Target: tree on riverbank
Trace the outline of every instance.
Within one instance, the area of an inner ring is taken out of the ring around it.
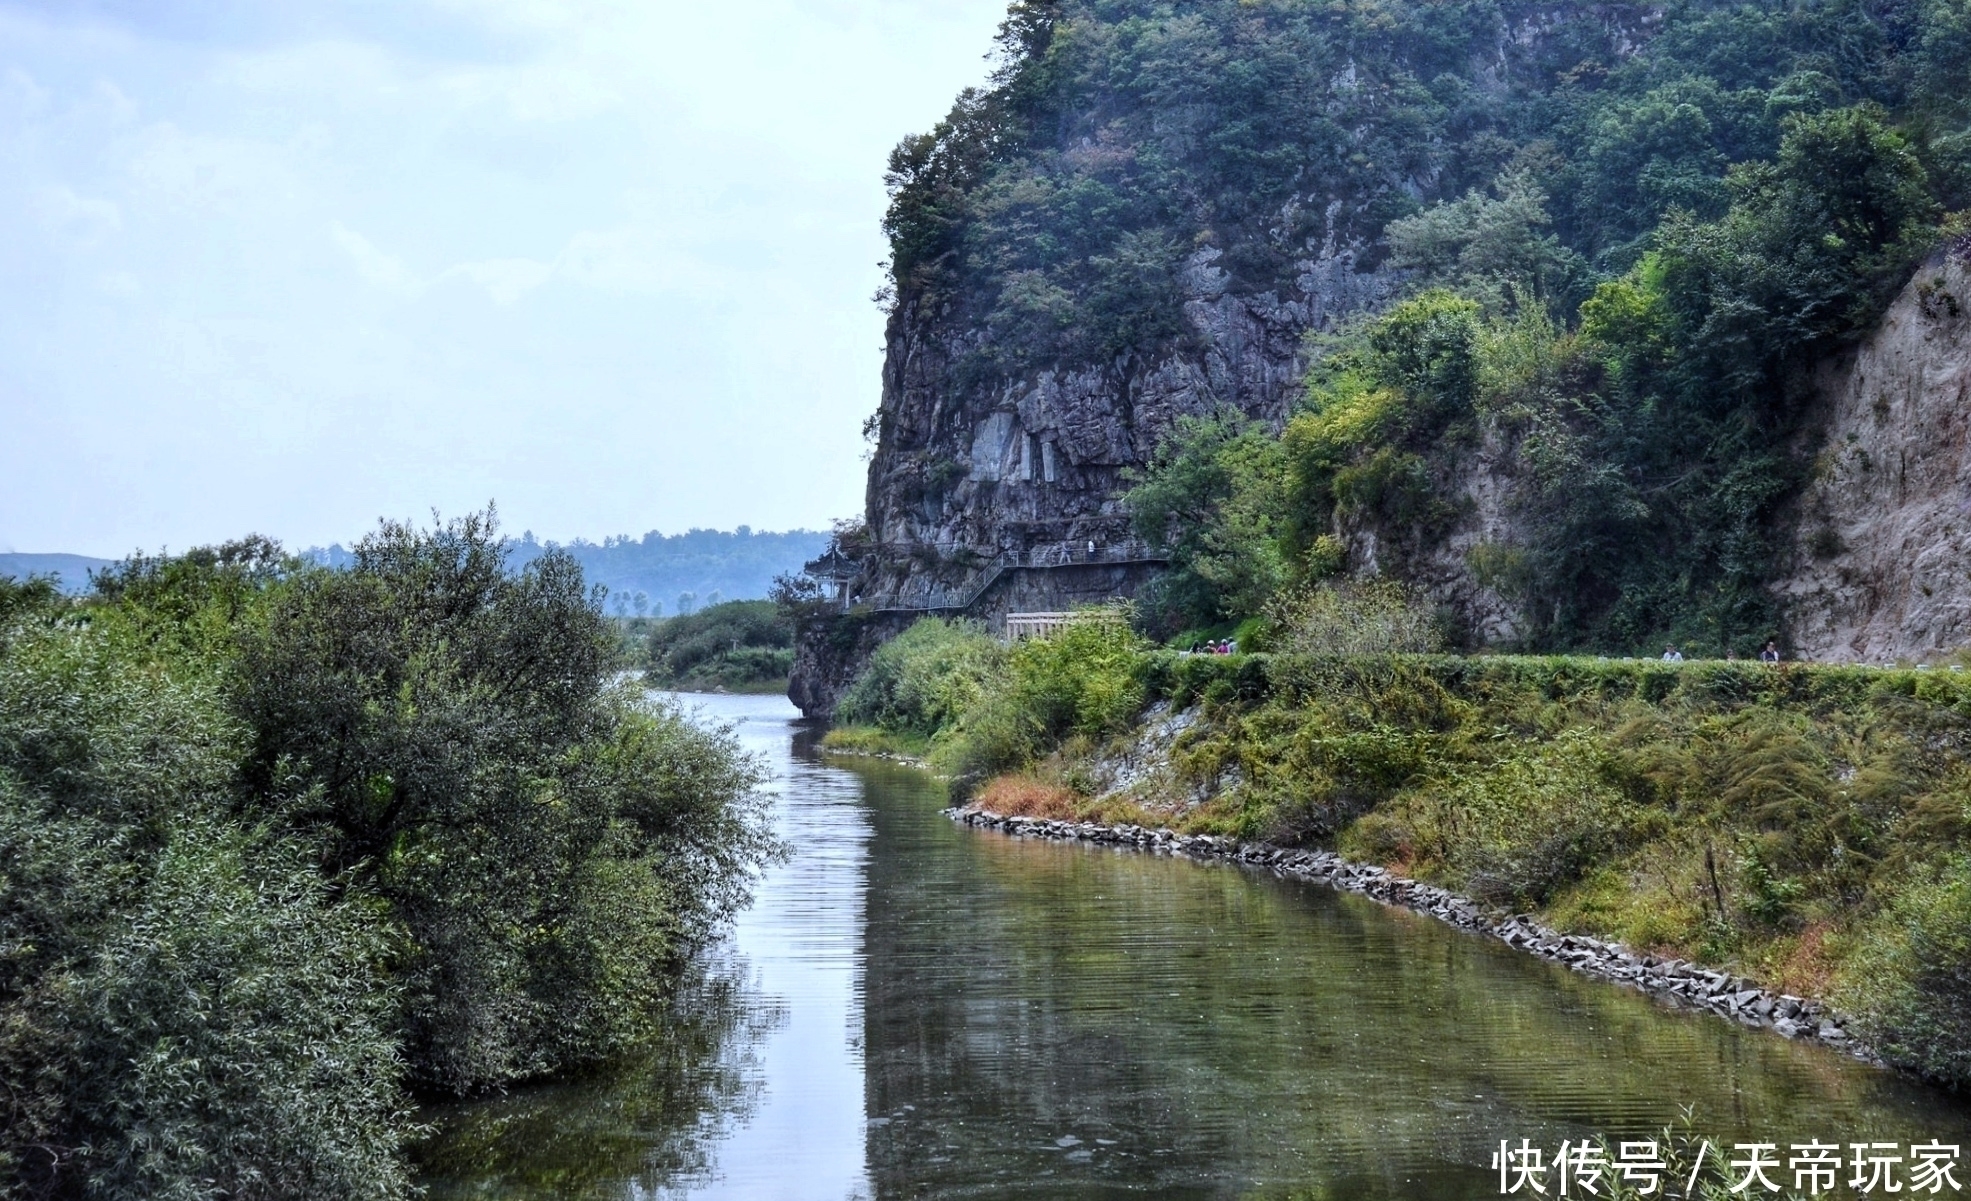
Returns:
[[[620,1055],[651,1035],[676,969],[744,900],[752,873],[774,853],[751,763],[727,734],[701,729],[613,681],[613,642],[596,597],[566,556],[547,555],[510,575],[490,518],[474,516],[427,531],[388,523],[362,543],[347,571],[306,566],[261,540],[119,566],[80,608],[42,597],[0,609],[0,946],[0,1174],[28,1194],[122,1197],[398,1197],[408,1188],[400,1157],[413,1092],[473,1093]]]
[[[653,687],[700,691],[784,691],[793,660],[794,633],[792,622],[770,601],[730,601],[647,624],[639,651],[647,680]]]

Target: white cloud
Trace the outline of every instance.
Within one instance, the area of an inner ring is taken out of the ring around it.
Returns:
[[[408,296],[415,296],[423,292],[425,286],[402,261],[377,248],[368,238],[337,221],[330,224],[330,235],[352,262],[363,279],[380,289]]]
[[[70,240],[92,246],[122,227],[122,216],[119,207],[113,201],[83,196],[64,185],[41,186],[37,191],[36,208],[46,228]]]
[[[529,259],[499,259],[457,264],[441,273],[440,279],[463,278],[484,288],[494,303],[509,307],[530,291],[545,283],[555,272],[553,265]]]
[[[302,544],[354,537],[377,515],[459,510],[496,496],[513,522],[561,539],[618,529],[814,525],[856,509],[862,492],[859,421],[877,402],[882,317],[867,299],[879,281],[882,159],[898,137],[933,124],[959,88],[974,81],[1005,0],[418,0],[240,9],[251,28],[229,29],[199,0],[158,0],[124,22],[30,14],[0,0],[0,253],[11,279],[0,295],[0,402],[15,437],[0,440],[0,507],[13,542],[85,552],[197,543],[258,529]]]

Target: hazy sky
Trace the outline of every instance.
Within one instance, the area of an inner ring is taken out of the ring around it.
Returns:
[[[861,510],[862,423],[879,396],[882,170],[890,146],[941,117],[960,87],[980,82],[1005,0],[124,0],[0,3],[0,549],[113,555],[263,531],[296,546],[350,540],[383,516],[455,513],[497,499],[508,528],[560,539],[702,526],[812,527]]]

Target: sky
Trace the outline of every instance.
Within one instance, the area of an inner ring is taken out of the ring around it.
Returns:
[[[883,165],[897,140],[935,124],[961,88],[983,82],[1004,0],[0,0],[0,551],[112,555],[201,545],[257,531],[296,547],[353,541],[380,519],[454,515],[496,501],[506,529],[563,541],[696,527],[817,528],[860,512],[866,460],[860,425],[880,399]]]

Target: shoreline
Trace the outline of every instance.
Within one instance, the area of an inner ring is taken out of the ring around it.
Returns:
[[[949,778],[937,774],[927,760],[901,752],[819,745],[818,749],[823,755],[843,756],[889,762],[916,768],[944,780]]]
[[[979,809],[954,807],[943,813],[959,824],[1020,837],[1087,842],[1147,852],[1267,868],[1281,877],[1317,883],[1436,919],[1463,930],[1493,937],[1520,951],[1590,977],[1631,987],[1673,1008],[1706,1013],[1756,1029],[1769,1030],[1792,1041],[1818,1043],[1880,1068],[1889,1066],[1846,1028],[1850,1019],[1816,999],[1771,992],[1746,979],[1683,960],[1636,953],[1618,943],[1555,931],[1522,914],[1509,914],[1443,888],[1399,876],[1382,867],[1352,862],[1333,852],[1297,850],[1209,835],[1186,835],[1162,828],[1006,816]]]

